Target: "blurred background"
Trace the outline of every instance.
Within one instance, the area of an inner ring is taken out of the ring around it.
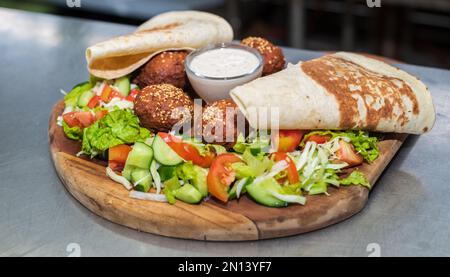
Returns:
[[[450,0],[0,0],[0,6],[4,7],[90,19],[137,25],[151,17],[165,11],[193,9],[212,12],[225,17],[232,25],[237,39],[250,35],[265,37],[279,45],[315,50],[325,50],[329,51],[342,50],[371,53],[410,63],[450,69]],[[381,3],[381,7],[369,7],[367,2]],[[82,7],[75,7],[79,2]]]

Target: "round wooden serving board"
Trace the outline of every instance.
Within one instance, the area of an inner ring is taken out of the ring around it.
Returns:
[[[106,162],[75,156],[80,149],[80,143],[66,138],[61,127],[56,124],[57,116],[61,114],[64,107],[63,100],[55,105],[50,116],[49,129],[50,150],[55,167],[60,178],[67,189],[80,203],[96,214],[111,221],[137,230],[165,236],[190,239],[218,241],[232,241],[255,240],[287,236],[308,232],[325,227],[343,220],[359,212],[364,206],[368,198],[369,189],[359,186],[352,186],[329,189],[330,196],[321,195],[317,196],[308,196],[306,205],[290,205],[284,208],[271,208],[259,205],[244,196],[227,204],[223,204],[211,199],[198,205],[190,205],[178,200],[174,206],[170,204],[132,199],[128,196],[129,192],[121,185],[109,179],[105,171]],[[364,172],[373,185],[401,145],[407,135],[391,135],[379,144],[381,155],[373,164],[360,166],[360,170]]]

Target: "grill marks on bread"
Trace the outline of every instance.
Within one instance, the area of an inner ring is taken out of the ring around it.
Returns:
[[[400,79],[380,74],[369,70],[355,63],[339,57],[329,55],[320,58],[305,62],[300,65],[302,70],[316,82],[326,89],[327,92],[333,94],[338,103],[340,114],[340,128],[357,128],[374,129],[379,124],[381,120],[391,120],[398,123],[403,127],[410,119],[412,114],[417,115],[419,112],[418,102],[410,86],[404,81]]]

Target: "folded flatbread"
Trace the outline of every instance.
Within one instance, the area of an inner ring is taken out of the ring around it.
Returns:
[[[383,62],[357,54],[340,52],[290,66],[279,72],[253,81],[233,89],[230,94],[253,128],[258,129],[269,129],[274,126],[274,119],[268,120],[261,113],[267,113],[267,109],[271,110],[272,118],[275,113],[279,119],[277,123],[279,129],[360,129],[372,131],[420,134],[426,132],[431,129],[435,121],[435,111],[430,93],[425,85],[416,77]]]
[[[93,45],[86,50],[86,56],[89,72],[93,75],[101,78],[112,79],[126,75],[132,72],[144,64],[155,55],[163,51],[180,49],[191,50],[202,47],[211,43],[228,42],[233,39],[233,32],[231,27],[227,21],[220,17],[209,13],[196,11],[176,11],[161,14],[152,18],[138,27],[134,33],[118,37]]]

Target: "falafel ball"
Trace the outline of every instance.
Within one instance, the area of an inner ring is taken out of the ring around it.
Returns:
[[[141,68],[138,74],[134,79],[133,82],[142,88],[149,85],[167,83],[183,89],[187,87],[188,81],[184,65],[186,57],[188,53],[185,51],[166,51],[156,55]]]
[[[181,89],[169,84],[157,84],[144,87],[140,93],[137,96],[134,102],[134,110],[140,121],[143,126],[155,132],[169,132],[175,124],[185,120],[189,120],[193,115],[193,109],[194,105],[192,99]]]
[[[238,116],[240,112],[236,104],[230,99],[222,99],[224,100],[219,100],[207,105],[204,109],[202,115],[203,138],[206,142],[221,145],[229,149],[233,147],[237,139],[239,133],[241,132],[245,133],[245,129],[247,124],[243,115],[240,118],[244,119],[243,124],[238,124]]]
[[[283,69],[285,65],[285,60],[284,55],[280,47],[274,45],[266,39],[258,37],[247,37],[241,41],[241,44],[255,49],[263,56],[264,62],[262,76],[272,74],[279,71]]]

